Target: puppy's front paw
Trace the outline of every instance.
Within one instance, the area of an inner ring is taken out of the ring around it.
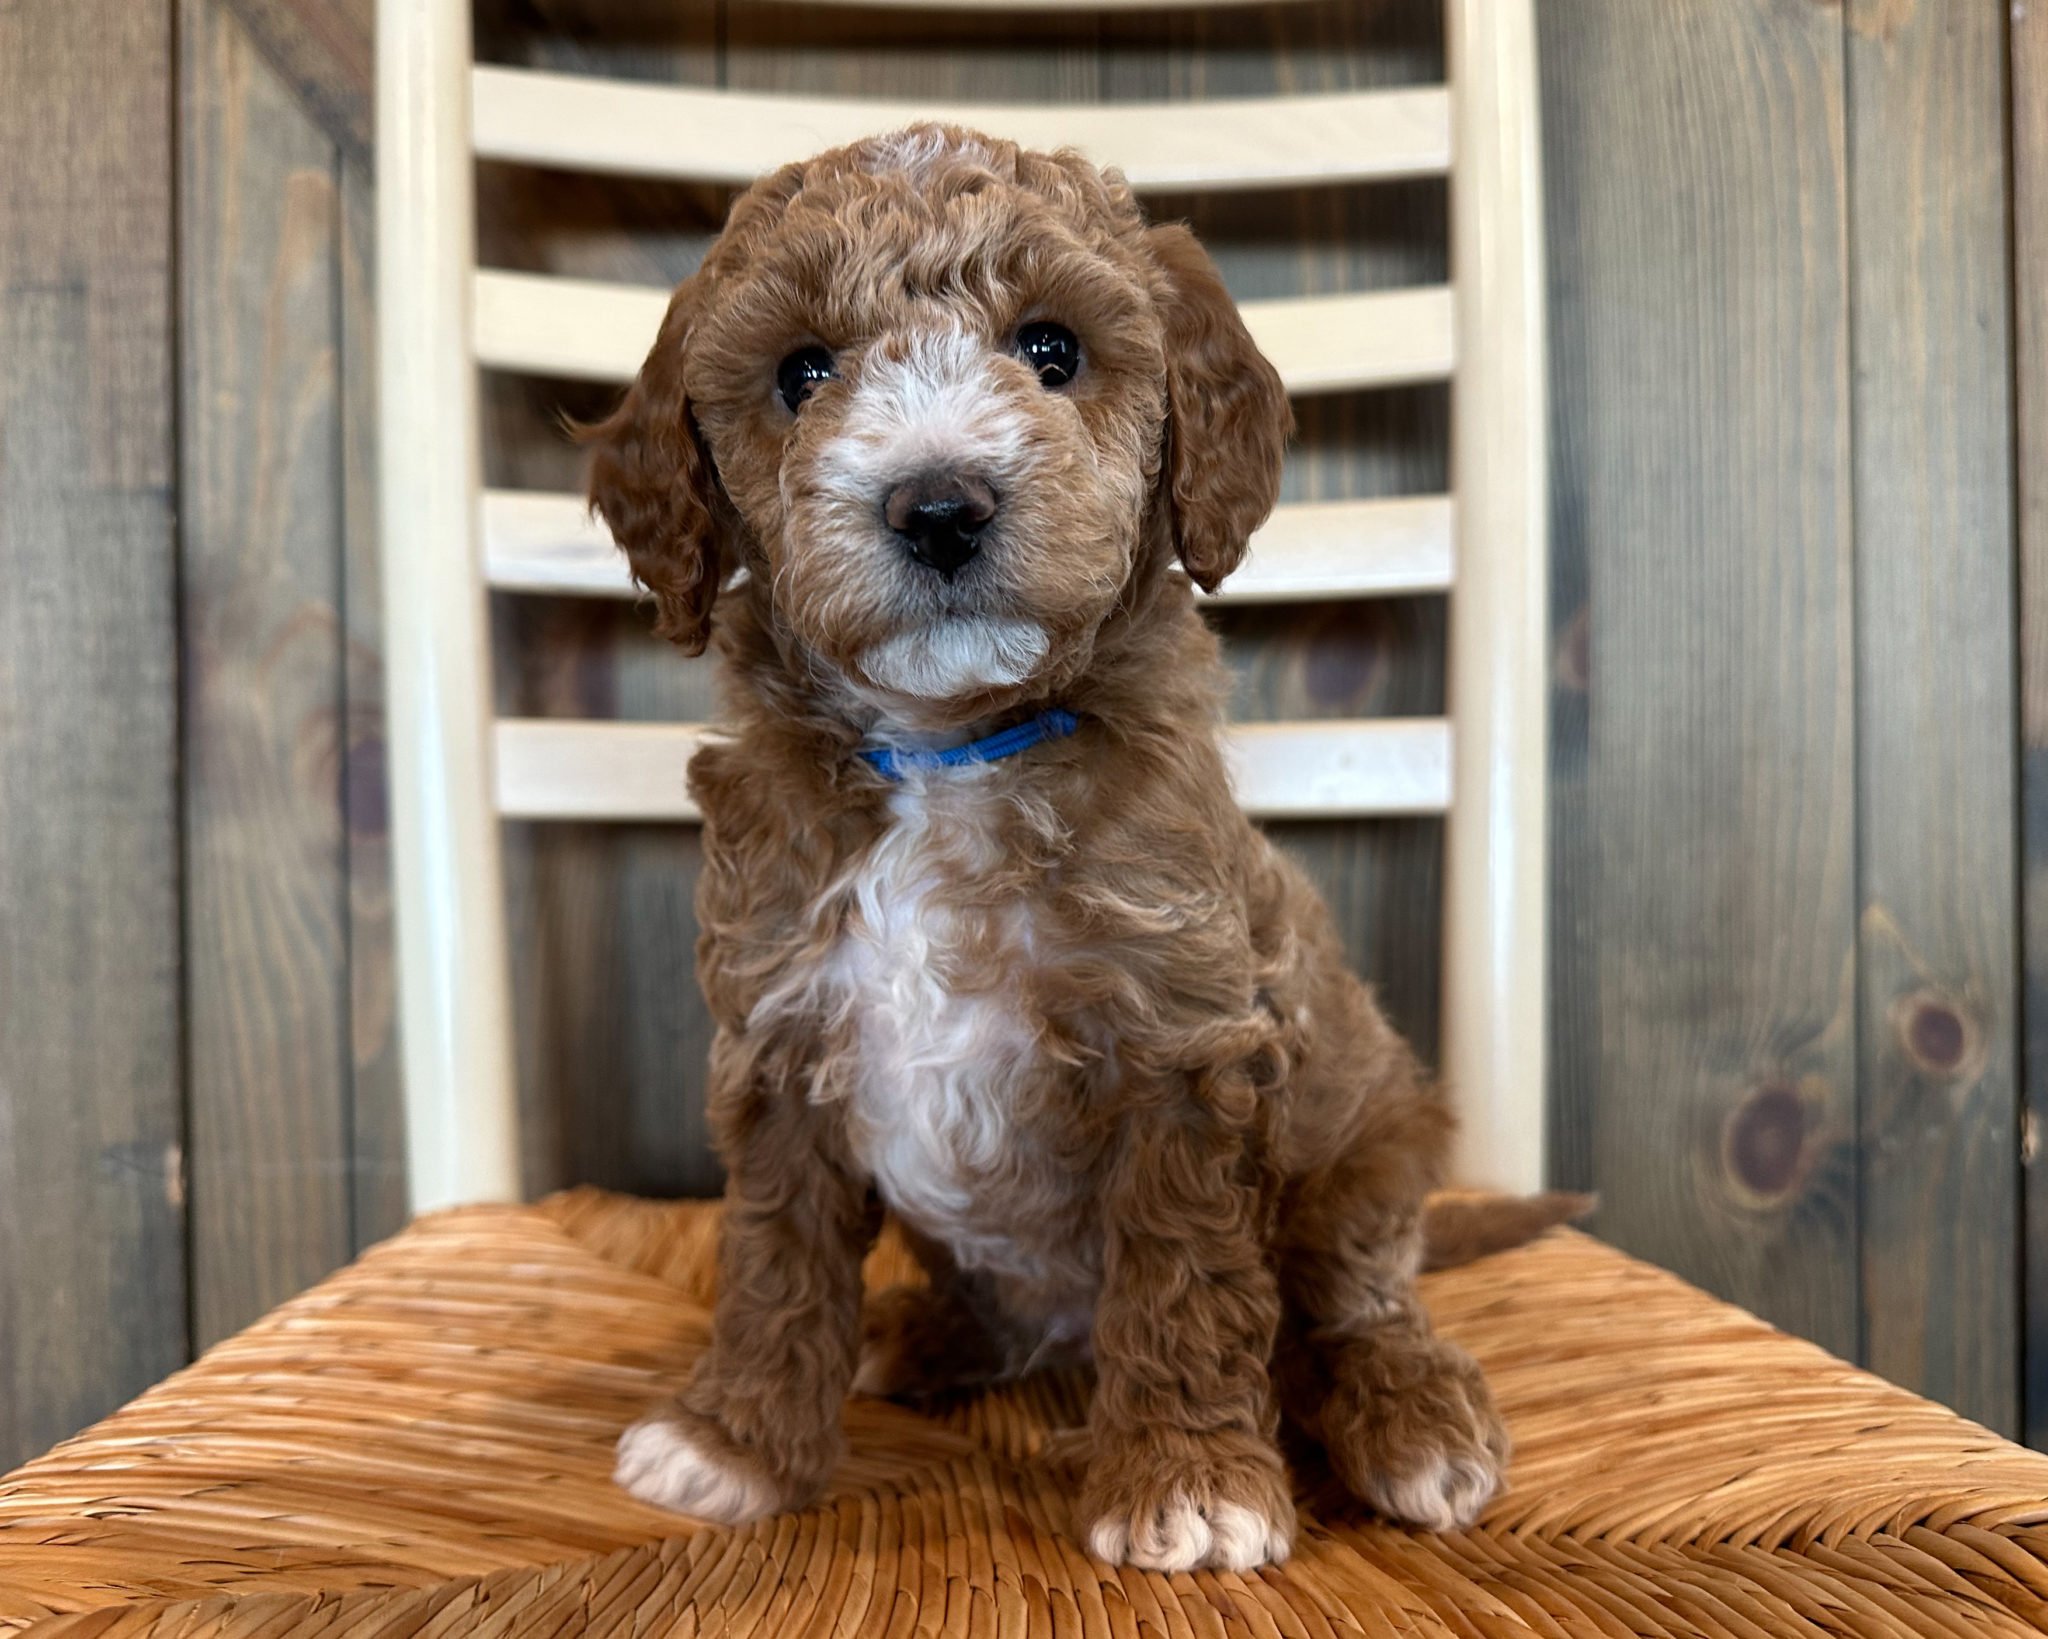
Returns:
[[[1239,1571],[1284,1562],[1292,1548],[1295,1512],[1278,1454],[1262,1442],[1234,1439],[1210,1442],[1175,1442],[1182,1450],[1142,1443],[1122,1445],[1098,1454],[1090,1468],[1080,1510],[1090,1551],[1107,1562],[1170,1573],[1210,1567]]]
[[[1507,1432],[1477,1364],[1463,1350],[1441,1338],[1406,1336],[1351,1343],[1320,1419],[1320,1432],[1334,1469],[1355,1494],[1392,1519],[1434,1530],[1451,1530],[1470,1525],[1499,1489],[1510,1445]]]
[[[634,1496],[656,1506],[718,1523],[738,1524],[774,1511],[782,1504],[775,1483],[759,1461],[737,1445],[711,1421],[672,1404],[629,1427],[617,1442],[614,1481]]]

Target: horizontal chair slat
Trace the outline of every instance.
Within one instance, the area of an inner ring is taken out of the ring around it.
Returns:
[[[1241,801],[1249,812],[1263,818],[1321,818],[1442,813],[1450,801],[1450,728],[1442,719],[1382,719],[1235,725],[1227,732],[1227,751]],[[500,811],[506,818],[538,820],[689,821],[699,817],[686,789],[686,765],[705,729],[699,725],[509,719],[496,724],[497,795]]]
[[[1308,394],[1444,379],[1455,364],[1453,295],[1446,286],[1247,302],[1239,309],[1258,343],[1293,394]],[[475,276],[474,345],[479,362],[488,368],[588,380],[625,382],[637,372],[659,328],[670,293],[647,287],[486,269]]]
[[[1138,189],[1155,193],[1354,182],[1444,173],[1451,162],[1449,97],[1443,85],[1252,99],[1113,104],[956,104],[804,97],[682,87],[484,65],[474,71],[472,108],[474,148],[484,158],[588,171],[739,184],[821,150],[928,119],[963,125],[1041,149],[1075,147],[1097,163],[1118,165]]]
[[[1226,753],[1240,801],[1249,813],[1260,819],[1323,818],[1442,814],[1451,804],[1451,727],[1444,719],[1372,719],[1231,725],[1226,731]]]
[[[1403,595],[1448,591],[1454,579],[1454,506],[1449,496],[1429,495],[1368,500],[1282,504],[1251,540],[1248,560],[1209,601],[1228,603],[1270,603]]]
[[[1326,600],[1444,591],[1452,581],[1452,504],[1446,496],[1282,505],[1252,540],[1249,560],[1211,601],[1245,603]],[[500,590],[610,597],[636,596],[623,558],[601,521],[591,519],[580,496],[548,492],[487,491],[481,504],[486,580]]]

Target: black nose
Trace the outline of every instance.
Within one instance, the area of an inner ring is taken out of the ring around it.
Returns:
[[[979,551],[979,534],[996,514],[996,495],[986,483],[969,475],[915,478],[892,489],[884,504],[884,517],[914,560],[938,571],[949,580]]]

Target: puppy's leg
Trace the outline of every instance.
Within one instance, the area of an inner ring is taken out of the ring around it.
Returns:
[[[1288,1557],[1296,1515],[1276,1445],[1277,1411],[1266,1367],[1279,1317],[1278,1295],[1261,1240],[1262,1184],[1249,1161],[1242,1134],[1199,1107],[1142,1110],[1130,1124],[1105,1205],[1106,1257],[1093,1334],[1099,1377],[1089,1420],[1093,1452],[1078,1511],[1090,1550],[1107,1560],[1172,1572],[1208,1565],[1242,1570]]]
[[[819,1112],[795,1098],[784,1109],[756,1108],[739,1142],[725,1146],[729,1173],[722,1224],[713,1342],[680,1395],[626,1431],[618,1445],[616,1478],[643,1501],[731,1523],[807,1503],[816,1495],[835,1467],[842,1447],[841,1411],[854,1370],[859,1329],[862,1259],[878,1224],[865,1187],[836,1154]]]
[[[1423,1254],[1419,1201],[1388,1202],[1377,1194],[1373,1167],[1340,1163],[1298,1185],[1286,1208],[1279,1241],[1286,1326],[1275,1368],[1288,1416],[1325,1447],[1334,1470],[1352,1492],[1392,1518],[1438,1530],[1469,1525],[1498,1489],[1508,1450],[1507,1433],[1476,1363],[1458,1346],[1434,1335],[1413,1287]]]

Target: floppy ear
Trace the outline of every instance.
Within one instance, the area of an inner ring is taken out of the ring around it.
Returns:
[[[706,646],[711,608],[721,581],[722,500],[712,462],[695,425],[683,384],[685,354],[700,303],[695,277],[676,290],[656,340],[637,377],[616,411],[603,421],[576,429],[576,437],[592,449],[587,478],[588,499],[627,554],[633,578],[657,601],[656,632],[695,654]]]
[[[1185,226],[1170,223],[1147,230],[1146,243],[1163,280],[1168,417],[1165,476],[1177,554],[1193,581],[1211,592],[1241,563],[1249,535],[1269,514],[1278,496],[1284,447],[1294,422],[1279,374],[1256,347],[1208,254]]]

